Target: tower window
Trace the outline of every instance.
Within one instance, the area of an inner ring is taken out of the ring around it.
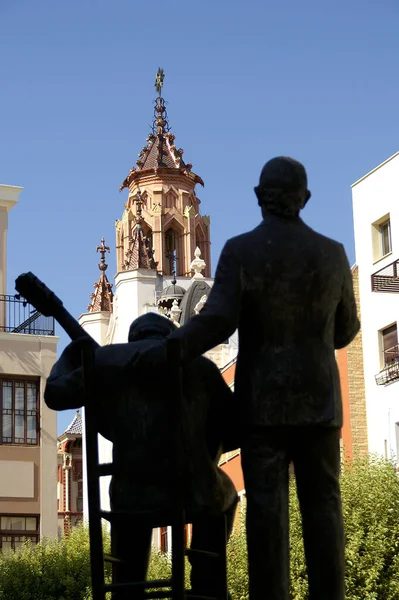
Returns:
[[[165,273],[168,275],[172,275],[175,270],[177,275],[178,270],[177,266],[179,258],[178,251],[178,234],[170,228],[165,234],[165,252],[166,264]]]

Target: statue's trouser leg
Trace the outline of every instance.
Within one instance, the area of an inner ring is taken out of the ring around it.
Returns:
[[[344,579],[344,535],[339,481],[340,465],[340,429],[319,427],[300,428],[293,450],[293,457],[298,495],[302,515],[305,550],[309,582],[309,600],[345,600]]]
[[[242,463],[247,500],[246,528],[247,532],[249,583],[249,600],[289,600],[289,548],[288,525],[288,479],[289,457],[284,437],[275,434],[275,428],[263,428],[248,435],[242,447]]]
[[[150,557],[152,530],[149,526],[142,526],[137,523],[128,523],[126,521],[111,526],[111,555],[124,561],[120,564],[113,564],[112,570],[113,580],[114,583],[141,581],[145,581]],[[143,596],[142,592],[127,589],[112,593],[112,600],[140,600]]]
[[[191,549],[208,551],[220,554],[225,551],[225,540],[229,538],[233,527],[235,513],[237,504],[235,502],[225,513],[219,516],[203,516],[193,522],[193,530],[191,544]],[[190,556],[191,572],[191,587],[193,591],[199,595],[217,597],[220,587],[221,568],[219,560],[214,558],[195,554]],[[226,520],[227,537],[224,536],[224,531],[225,523],[224,516]]]

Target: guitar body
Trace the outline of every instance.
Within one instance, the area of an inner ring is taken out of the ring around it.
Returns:
[[[52,316],[56,320],[69,336],[73,340],[85,337],[90,339],[96,347],[100,346],[95,341],[80,325],[76,319],[65,309],[61,300],[39,279],[33,273],[29,272],[20,275],[15,282],[16,289],[20,295],[38,311],[45,316]]]

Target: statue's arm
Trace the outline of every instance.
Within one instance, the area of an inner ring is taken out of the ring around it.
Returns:
[[[217,268],[214,283],[207,301],[199,314],[194,316],[182,327],[173,332],[170,337],[180,340],[181,346],[182,360],[188,360],[202,354],[228,339],[236,329],[238,325],[244,286],[244,278],[242,266],[232,247],[231,241],[228,241],[222,251]]]
[[[356,302],[354,292],[352,275],[349,263],[343,246],[341,244],[342,268],[343,278],[341,298],[336,311],[335,320],[335,329],[334,344],[336,349],[346,347],[356,336],[360,329],[360,322],[358,318]]]
[[[84,392],[82,371],[81,364],[81,355],[83,344],[87,344],[87,340],[82,338],[72,342],[65,348],[60,357],[54,365],[47,380],[44,395],[45,401],[48,407],[54,410],[61,410],[78,408],[84,405]]]

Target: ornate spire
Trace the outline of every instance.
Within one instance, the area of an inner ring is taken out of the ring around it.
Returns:
[[[165,105],[165,101],[161,95],[164,78],[164,73],[163,69],[159,68],[156,78],[155,86],[158,96],[155,101],[154,118],[152,131],[147,138],[147,145],[143,147],[139,154],[136,163],[137,166],[131,169],[128,175],[120,187],[120,191],[129,186],[131,182],[137,179],[142,172],[156,172],[160,169],[165,169],[177,171],[203,186],[203,180],[197,175],[191,172],[192,165],[183,161],[182,157],[184,152],[181,148],[177,149],[174,143],[175,135],[171,134]]]
[[[145,234],[142,227],[142,223],[143,219],[142,214],[142,210],[143,198],[139,189],[134,200],[137,204],[136,223],[133,230],[132,235],[129,241],[129,248],[126,254],[126,259],[122,270],[147,269],[154,270],[157,268],[157,264],[153,258],[153,252],[150,246],[150,243]]]
[[[106,252],[110,252],[110,248],[106,245],[103,237],[101,240],[101,245],[96,247],[96,252],[100,252],[101,256],[100,264],[98,266],[101,272],[97,283],[94,284],[95,291],[90,295],[91,302],[87,308],[88,312],[112,311],[113,294],[112,289],[112,284],[109,283],[105,271],[107,270],[108,266],[105,261]]]

